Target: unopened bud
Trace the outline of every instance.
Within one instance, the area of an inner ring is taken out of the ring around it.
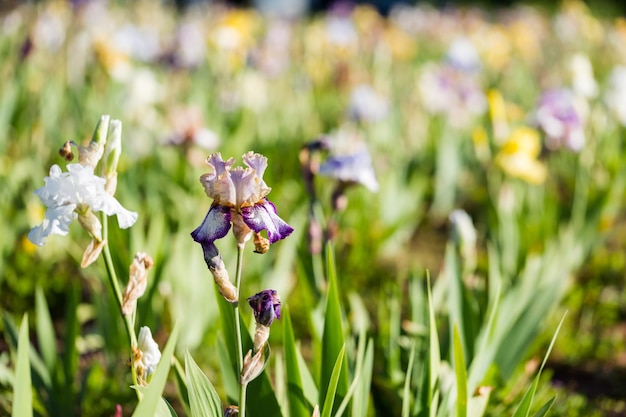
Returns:
[[[269,249],[270,245],[270,241],[266,238],[262,237],[260,233],[256,232],[255,231],[253,241],[255,248],[254,252],[256,253],[263,254],[267,253]]]
[[[147,254],[140,252],[135,255],[130,267],[129,280],[123,294],[122,311],[123,315],[131,315],[136,308],[137,299],[143,295],[147,287],[147,270],[153,266],[153,261]]]
[[[320,417],[320,410],[318,405],[316,404],[314,407],[313,414],[312,412],[312,417]]]
[[[229,275],[221,256],[216,246],[212,243],[210,244],[203,244],[204,259],[208,267],[214,278],[214,280],[222,297],[235,306],[238,304],[238,300],[237,289],[230,280]]]
[[[106,143],[109,123],[109,115],[103,115],[96,126],[90,143],[86,146],[79,146],[79,163],[84,166],[90,166],[95,168],[103,155]]]
[[[265,363],[263,359],[263,350],[260,350],[253,355],[252,354],[252,350],[249,350],[245,357],[243,361],[243,367],[241,372],[240,381],[241,385],[246,385],[260,375],[265,367]]]
[[[104,151],[104,176],[106,180],[105,190],[111,195],[114,195],[117,183],[117,168],[122,149],[122,124],[120,120],[111,120],[110,124],[111,134]]]

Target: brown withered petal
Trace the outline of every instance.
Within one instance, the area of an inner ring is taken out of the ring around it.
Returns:
[[[252,350],[249,350],[244,359],[243,364],[243,368],[241,372],[240,381],[241,385],[246,385],[260,375],[263,370],[265,365],[263,358],[263,349],[261,349],[252,356]]]
[[[93,238],[85,250],[83,256],[81,263],[81,267],[85,268],[97,260],[103,248],[107,241],[98,241]]]
[[[262,349],[266,342],[268,341],[270,333],[270,327],[259,323],[256,323],[254,338],[254,351],[257,352]]]
[[[64,158],[68,162],[73,160],[74,159],[74,155],[71,148],[72,142],[70,141],[66,141],[63,146],[63,147],[59,149],[59,155]]]
[[[138,252],[135,256],[131,264],[129,274],[129,281],[123,292],[122,313],[125,315],[131,315],[136,306],[137,299],[143,295],[147,287],[147,270],[153,266],[153,260],[145,252]]]
[[[239,408],[236,406],[230,405],[232,406],[228,406],[224,411],[224,417],[235,417],[239,415]]]
[[[254,239],[253,241],[255,248],[254,252],[256,253],[263,254],[267,253],[269,249],[270,245],[270,241],[266,238],[265,238],[259,233],[255,232],[254,235]]]

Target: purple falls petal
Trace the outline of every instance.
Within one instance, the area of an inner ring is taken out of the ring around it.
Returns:
[[[207,244],[211,244],[216,240],[226,236],[231,226],[231,212],[229,207],[215,205],[210,208],[202,223],[202,224],[191,233],[192,238],[197,242],[202,244],[203,248]]]
[[[243,219],[247,226],[255,232],[259,232],[262,230],[267,230],[268,238],[272,244],[290,235],[294,229],[285,222],[277,215],[277,211],[274,205],[266,198],[253,206],[245,207],[241,209]]]

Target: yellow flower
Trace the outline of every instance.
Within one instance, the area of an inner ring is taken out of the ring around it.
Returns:
[[[540,184],[544,182],[547,176],[547,169],[537,158],[541,150],[541,146],[539,134],[536,130],[528,127],[520,127],[513,131],[506,143],[502,146],[495,159],[496,164],[508,175],[519,178],[531,184]]]

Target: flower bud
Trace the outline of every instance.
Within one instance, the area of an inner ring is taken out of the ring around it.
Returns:
[[[110,125],[111,131],[110,140],[108,141],[104,150],[104,176],[106,180],[105,190],[111,195],[114,195],[117,183],[117,167],[122,149],[122,124],[120,120],[111,120]]]
[[[313,414],[312,412],[312,417],[320,417],[320,413],[319,406],[316,404],[314,407]]]
[[[142,252],[138,252],[135,256],[130,266],[129,279],[128,283],[124,290],[122,306],[122,313],[125,315],[130,315],[135,311],[137,303],[137,299],[144,294],[147,286],[147,270],[153,266],[153,260],[146,254]]]
[[[269,290],[264,290],[247,299],[250,305],[253,310],[256,323],[266,326],[270,326],[274,319],[280,319],[280,299],[276,291],[271,289]]]

